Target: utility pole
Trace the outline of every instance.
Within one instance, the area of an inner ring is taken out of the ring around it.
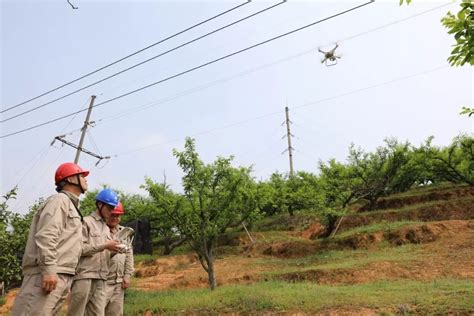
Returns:
[[[80,139],[79,146],[64,139],[67,136],[65,135],[56,136],[52,141],[51,146],[55,143],[56,140],[61,142],[76,149],[76,154],[74,163],[78,164],[80,153],[83,152],[94,157],[98,159],[96,166],[104,159],[110,159],[110,156],[101,156],[94,153],[84,148],[83,147],[84,140],[88,125],[92,125],[89,122],[91,113],[96,96],[92,95],[89,107],[83,127],[81,129],[82,133]]]
[[[80,154],[83,148],[82,148],[86,132],[89,125],[89,121],[91,113],[96,96],[92,94],[90,103],[86,117],[86,119],[82,128],[82,131],[80,139],[79,144],[77,147],[76,155],[75,158],[74,163],[78,164]]]
[[[293,177],[294,175],[293,162],[293,155],[292,150],[293,152],[293,148],[291,145],[291,139],[292,135],[290,131],[290,126],[291,122],[289,118],[289,110],[288,106],[285,107],[286,119],[287,132],[288,150],[289,155],[290,171],[290,177]]]

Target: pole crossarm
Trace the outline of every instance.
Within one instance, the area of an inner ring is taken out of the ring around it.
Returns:
[[[65,135],[55,136],[53,143],[51,145],[57,140],[78,150],[96,158],[99,159],[99,162],[104,159],[110,159],[110,156],[101,156],[94,153],[84,148],[80,147],[79,146],[64,139]]]

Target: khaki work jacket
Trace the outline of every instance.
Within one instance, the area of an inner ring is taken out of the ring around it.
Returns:
[[[96,211],[88,216],[84,217],[82,232],[82,253],[76,273],[75,280],[84,279],[98,279],[107,280],[108,268],[110,257],[110,252],[105,249],[105,244],[108,239],[110,239],[110,231],[105,222]]]
[[[121,253],[111,254],[111,257],[109,265],[109,272],[107,278],[107,284],[114,284],[121,283],[124,277],[131,277],[134,271],[133,249],[129,249],[126,253]],[[116,228],[111,230],[111,235],[114,240],[119,231],[123,229],[123,226],[118,225]]]
[[[79,207],[79,197],[69,192],[63,191],[59,193],[51,196],[42,204],[35,214],[31,224],[22,264],[23,275],[39,274],[48,275],[60,273],[74,275],[81,253],[82,245],[81,240],[81,217],[77,207]]]

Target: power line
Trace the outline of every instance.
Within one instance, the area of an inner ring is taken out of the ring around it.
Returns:
[[[19,186],[19,185],[27,174],[29,174],[31,170],[35,167],[41,158],[40,157],[44,152],[44,156],[46,156],[49,152],[52,146],[49,144],[47,144],[34,159],[30,161],[30,163],[36,160],[32,166],[25,172],[26,168],[29,164],[25,164],[25,168],[21,169],[20,171],[16,172],[17,175],[21,175],[19,179],[16,183],[15,186]],[[67,135],[71,135],[80,130],[82,129],[78,129],[65,133],[64,132],[69,126],[75,118],[75,115],[64,127],[61,132],[61,134]],[[83,108],[88,105],[87,104],[89,99],[80,107]]]
[[[377,84],[353,90],[343,93],[329,97],[313,101],[298,105],[292,107],[293,112],[297,108],[307,107],[313,105],[329,101],[338,98],[361,92],[362,91],[378,87],[413,78],[414,77],[422,75],[450,67],[447,65],[439,66],[425,71],[391,80],[387,81]],[[192,137],[213,132],[216,131],[229,128],[247,123],[253,121],[258,120],[272,116],[279,115],[285,112],[281,110],[246,119],[238,122],[215,128],[200,132],[188,136]],[[110,156],[112,157],[116,157],[136,152],[147,149],[153,147],[175,142],[180,140],[183,138],[178,138],[172,140],[149,145],[120,153]]]
[[[252,0],[248,0],[247,2],[243,3],[205,20],[191,26],[187,28],[156,42],[130,54],[106,65],[101,67],[98,69],[93,71],[73,80],[48,91],[37,96],[5,109],[0,111],[0,114],[3,113],[37,99],[50,93],[58,90],[80,80],[107,68],[140,53],[153,47],[177,36],[197,27],[217,18],[235,10],[245,5],[249,4]]]
[[[122,70],[104,78],[59,97],[48,102],[42,104],[30,109],[7,118],[0,121],[2,123],[24,115],[39,109],[77,93],[91,87],[110,79],[119,75],[142,65],[165,55],[188,45],[209,36],[241,22],[270,10],[286,2],[285,0],[259,11],[214,30],[203,35],[195,38],[182,44],[168,50]]]
[[[350,91],[345,93],[330,97],[310,102],[300,105],[292,107],[295,109],[305,107],[319,103],[325,102],[330,100],[345,96],[364,91],[370,89],[378,87],[396,82],[405,80],[422,75],[437,71],[443,69],[448,68],[448,65],[444,65],[442,66],[438,66],[434,68],[424,71],[406,76],[394,79],[377,84]],[[85,109],[51,120],[35,126],[12,133],[0,136],[0,139],[9,137],[23,132],[43,126],[63,119],[84,111],[88,109]],[[281,112],[275,112],[271,114],[273,115]]]
[[[370,0],[370,1],[347,10],[338,13],[311,23],[301,27],[266,40],[234,52],[213,60],[171,76],[150,84],[118,96],[97,104],[93,107],[97,107],[111,102],[143,90],[156,85],[175,78],[199,69],[210,65],[233,56],[276,40],[289,35],[305,29],[325,21],[350,12],[365,6],[374,2],[374,0]],[[84,111],[85,110],[81,110],[35,125],[15,132],[0,136],[0,138],[4,138],[8,137],[47,125]]]
[[[269,113],[256,117],[243,120],[238,122],[215,128],[209,129],[204,131],[198,132],[188,136],[193,137],[198,136],[214,132],[214,131],[221,130],[225,129],[244,124],[249,122],[276,115],[282,113],[282,111],[277,111],[275,112]],[[171,143],[182,140],[182,138],[176,138],[169,141],[149,145],[124,152],[113,155],[110,157],[116,157],[136,152],[144,150],[149,148],[166,144]]]
[[[297,106],[292,107],[292,109],[297,109],[308,106],[313,105],[317,103],[325,102],[333,99],[349,95],[364,91],[370,89],[382,86],[396,82],[408,79],[429,73],[444,69],[449,67],[449,65],[441,65],[443,66],[438,66],[434,68],[407,76],[397,78],[377,84],[350,91],[345,93],[340,94],[336,96],[326,98],[315,101],[310,102]]]
[[[396,20],[380,26],[373,28],[357,34],[352,35],[337,41],[335,42],[341,42],[348,41],[355,38],[374,32],[378,31],[387,27],[395,25],[401,23],[428,13],[432,12],[450,5],[454,4],[453,2],[449,2],[432,8],[412,15],[402,19]],[[335,43],[333,42],[322,45],[321,44],[322,47],[332,45]]]
[[[169,97],[158,100],[152,101],[140,106],[123,111],[123,112],[96,120],[97,123],[105,120],[110,121],[126,116],[130,113],[136,113],[139,111],[153,107],[171,101],[198,91],[203,90],[221,83],[229,81],[255,72],[285,62],[301,57],[308,54],[313,54],[315,50],[321,47],[327,46],[334,43],[323,45],[319,45],[312,48],[269,63],[264,64],[233,75],[216,80],[181,92]],[[342,39],[337,40],[334,42],[341,43],[386,28],[411,19],[434,11],[441,8],[451,5],[453,3],[448,3],[428,9],[428,10],[420,12],[408,17],[390,22],[357,34],[352,35]],[[101,125],[104,123],[100,123],[96,125]]]
[[[149,108],[169,102],[179,98],[208,88],[232,80],[276,65],[285,62],[310,54],[313,54],[315,50],[322,46],[328,46],[326,45],[319,45],[307,50],[286,57],[278,60],[245,70],[245,71],[226,77],[180,92],[168,97],[146,103],[146,104],[123,111],[123,112],[96,120],[96,122],[101,122],[105,120],[108,122],[130,115]],[[418,13],[408,17],[390,22],[371,29],[342,39],[336,40],[335,42],[340,43],[386,28],[411,19],[434,11],[452,4],[453,3],[447,3]],[[97,126],[106,123],[98,123]]]

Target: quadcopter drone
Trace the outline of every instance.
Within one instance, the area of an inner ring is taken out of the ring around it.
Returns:
[[[125,253],[129,250],[133,248],[134,231],[132,228],[128,227],[124,227],[118,232],[117,236],[117,240],[121,241],[120,242],[119,246],[120,250],[119,249],[118,253]]]
[[[335,54],[335,50],[338,48],[338,44],[336,43],[334,48],[326,52],[319,49],[317,50],[325,56],[321,59],[321,63],[325,63],[326,66],[333,66],[337,64],[337,59],[339,59],[342,57]]]

